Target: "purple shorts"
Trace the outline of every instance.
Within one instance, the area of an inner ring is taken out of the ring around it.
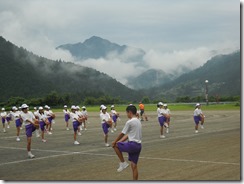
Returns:
[[[46,125],[44,121],[40,121],[39,124],[41,130],[44,131]]]
[[[67,114],[65,114],[64,118],[66,123],[67,121],[68,123],[68,121],[70,118],[71,117]]]
[[[80,124],[78,121],[74,121],[73,124],[73,128],[75,133],[77,131]]]
[[[113,115],[112,118],[114,123],[118,122],[117,121],[117,117],[118,119],[117,115]]]
[[[166,120],[164,116],[160,116],[162,117],[158,117],[158,121],[161,127],[164,126],[164,123]]]
[[[17,119],[16,121],[15,119],[16,127],[20,127],[22,124],[21,120],[19,119]]]
[[[130,141],[132,142],[119,142],[117,143],[118,147],[121,152],[127,152],[128,154],[128,160],[136,164],[138,163],[139,156],[141,151],[141,144],[139,143],[134,142]]]
[[[11,117],[6,117],[6,121],[9,122],[11,119]]]
[[[26,136],[28,137],[32,137],[32,131],[33,133],[36,129],[34,125],[32,124],[27,125],[25,126],[26,132]]]
[[[109,129],[108,131],[109,127],[110,128],[109,124],[105,123],[102,124],[103,131],[105,135],[108,134]]]
[[[2,122],[4,125],[5,121],[5,118],[2,118]]]
[[[52,123],[52,119],[54,118],[50,117],[49,116],[48,120],[50,124]]]
[[[199,122],[200,120],[201,122],[201,117],[199,116],[194,116],[195,125],[196,123],[198,126]]]

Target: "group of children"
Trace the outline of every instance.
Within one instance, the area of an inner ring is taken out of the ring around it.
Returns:
[[[17,136],[16,141],[20,141],[19,133],[24,124],[27,138],[27,149],[29,158],[34,158],[35,156],[31,152],[31,142],[32,132],[36,131],[36,136],[39,137],[39,130],[41,130],[41,134],[42,142],[47,142],[44,138],[44,132],[52,135],[52,124],[55,123],[55,114],[51,111],[49,106],[45,105],[44,107],[35,108],[35,113],[30,112],[28,105],[24,104],[18,108],[15,105],[8,114],[3,107],[0,115],[1,115],[3,126],[3,132],[6,132],[5,125],[7,122],[7,128],[10,128],[9,122],[14,119],[17,130]],[[129,166],[129,164],[124,160],[122,152],[127,152],[129,161],[131,161],[131,166],[134,180],[138,180],[138,172],[137,165],[141,149],[141,141],[142,137],[141,128],[141,120],[138,114],[137,108],[131,104],[126,109],[127,118],[129,118],[121,132],[116,139],[112,142],[112,146],[120,161],[117,171],[120,172]],[[81,144],[77,140],[77,134],[81,135],[82,126],[86,131],[87,129],[86,125],[88,118],[88,114],[85,106],[82,107],[82,111],[81,112],[79,106],[72,105],[70,112],[66,104],[63,111],[66,130],[69,130],[69,120],[73,121],[72,122],[74,133],[74,144],[77,145]],[[113,134],[117,129],[117,122],[119,119],[119,113],[115,109],[114,105],[111,106],[111,112],[108,114],[106,105],[100,105],[100,113],[101,125],[104,135],[105,146],[109,148],[108,137],[109,129]],[[158,120],[160,127],[160,138],[165,138],[164,132],[164,128],[166,128],[166,133],[169,133],[170,119],[171,114],[166,103],[159,102],[157,105],[157,110]],[[196,104],[196,107],[194,111],[195,133],[198,133],[198,127],[200,121],[203,129],[204,116],[201,110],[201,104]]]

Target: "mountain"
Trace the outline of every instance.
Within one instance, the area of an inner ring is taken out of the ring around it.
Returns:
[[[202,66],[194,70],[182,75],[174,80],[163,85],[146,90],[145,93],[152,98],[155,99],[165,98],[166,99],[173,100],[177,98],[177,97],[188,96],[190,97],[203,96],[205,95],[205,80],[209,80],[208,86],[208,90],[209,96],[213,96],[217,95],[222,96],[230,96],[234,95],[239,96],[241,95],[241,70],[240,72],[241,65],[240,50],[233,53],[226,55],[219,55],[214,57],[209,60]]]
[[[174,75],[170,74],[168,74],[162,70],[150,69],[146,71],[138,76],[133,78],[131,76],[130,80],[128,80],[127,86],[128,86],[133,89],[148,89],[157,86],[167,83],[171,81],[175,78]]]
[[[17,96],[26,98],[35,97],[42,97],[52,91],[56,91],[61,94],[79,94],[79,99],[83,99],[86,95],[89,96],[109,95],[113,97],[119,97],[124,100],[136,100],[141,97],[133,90],[128,88],[109,76],[96,70],[71,63],[60,61],[55,61],[40,57],[32,53],[21,47],[20,48],[0,36],[0,84],[1,88],[0,93],[0,101],[4,101],[13,96]]]
[[[119,45],[115,43],[109,42],[111,41],[96,36],[92,36],[92,37],[86,40],[82,43],[81,42],[73,44],[66,44],[58,46],[56,49],[59,49],[68,50],[77,61],[83,61],[87,59],[93,59],[106,58],[111,56],[109,55],[114,55],[118,56],[123,60],[121,61],[129,63],[132,62],[143,62],[143,57],[146,53],[141,49],[135,48],[124,45]],[[124,56],[122,57],[119,56]]]

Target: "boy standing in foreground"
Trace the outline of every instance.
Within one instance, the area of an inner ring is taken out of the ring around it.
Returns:
[[[138,180],[138,172],[137,165],[139,157],[141,150],[141,140],[142,136],[141,129],[141,124],[140,120],[136,117],[137,110],[135,106],[133,105],[129,105],[126,109],[127,116],[129,119],[126,123],[122,131],[112,144],[112,146],[120,160],[119,169],[118,167],[117,171],[120,172],[125,169],[129,165],[124,159],[122,152],[127,152],[129,157],[128,158],[129,161],[131,161],[131,165],[133,176],[133,180]],[[128,142],[124,142],[127,140],[128,138]]]

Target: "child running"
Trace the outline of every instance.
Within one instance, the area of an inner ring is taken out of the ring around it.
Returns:
[[[35,124],[36,126],[39,123],[37,119],[36,121],[34,114],[32,112],[28,111],[28,105],[24,104],[20,107],[22,108],[22,113],[20,114],[21,118],[22,121],[25,126],[27,139],[27,146],[28,156],[29,158],[33,158],[35,157],[31,152],[31,142],[32,132],[36,130]]]
[[[108,143],[108,136],[109,128],[111,128],[111,133],[113,133],[112,126],[112,119],[111,119],[109,114],[106,112],[107,108],[106,106],[102,106],[101,109],[102,112],[100,113],[100,117],[103,130],[104,134],[104,136],[105,146],[107,147],[111,146]]]
[[[53,115],[51,111],[50,110],[49,106],[47,105],[44,106],[45,111],[44,109],[45,116],[47,117],[49,123],[48,123],[46,128],[47,132],[47,133],[51,135],[52,134],[51,129],[52,131],[52,120],[53,118],[52,117]]]
[[[120,172],[126,168],[127,168],[129,164],[125,161],[122,152],[127,152],[128,154],[128,160],[131,161],[131,165],[133,176],[133,180],[138,180],[138,170],[137,165],[139,158],[139,157],[141,150],[141,138],[142,140],[141,124],[140,120],[136,117],[137,110],[135,106],[133,105],[129,105],[126,109],[127,116],[129,119],[126,123],[122,131],[112,144],[112,146],[114,149],[120,161],[119,167],[116,171]],[[127,140],[128,138],[128,142],[124,142]]]
[[[64,118],[66,125],[66,130],[69,130],[69,122],[70,116],[70,112],[67,108],[67,105],[64,105],[63,114],[64,112]]]

